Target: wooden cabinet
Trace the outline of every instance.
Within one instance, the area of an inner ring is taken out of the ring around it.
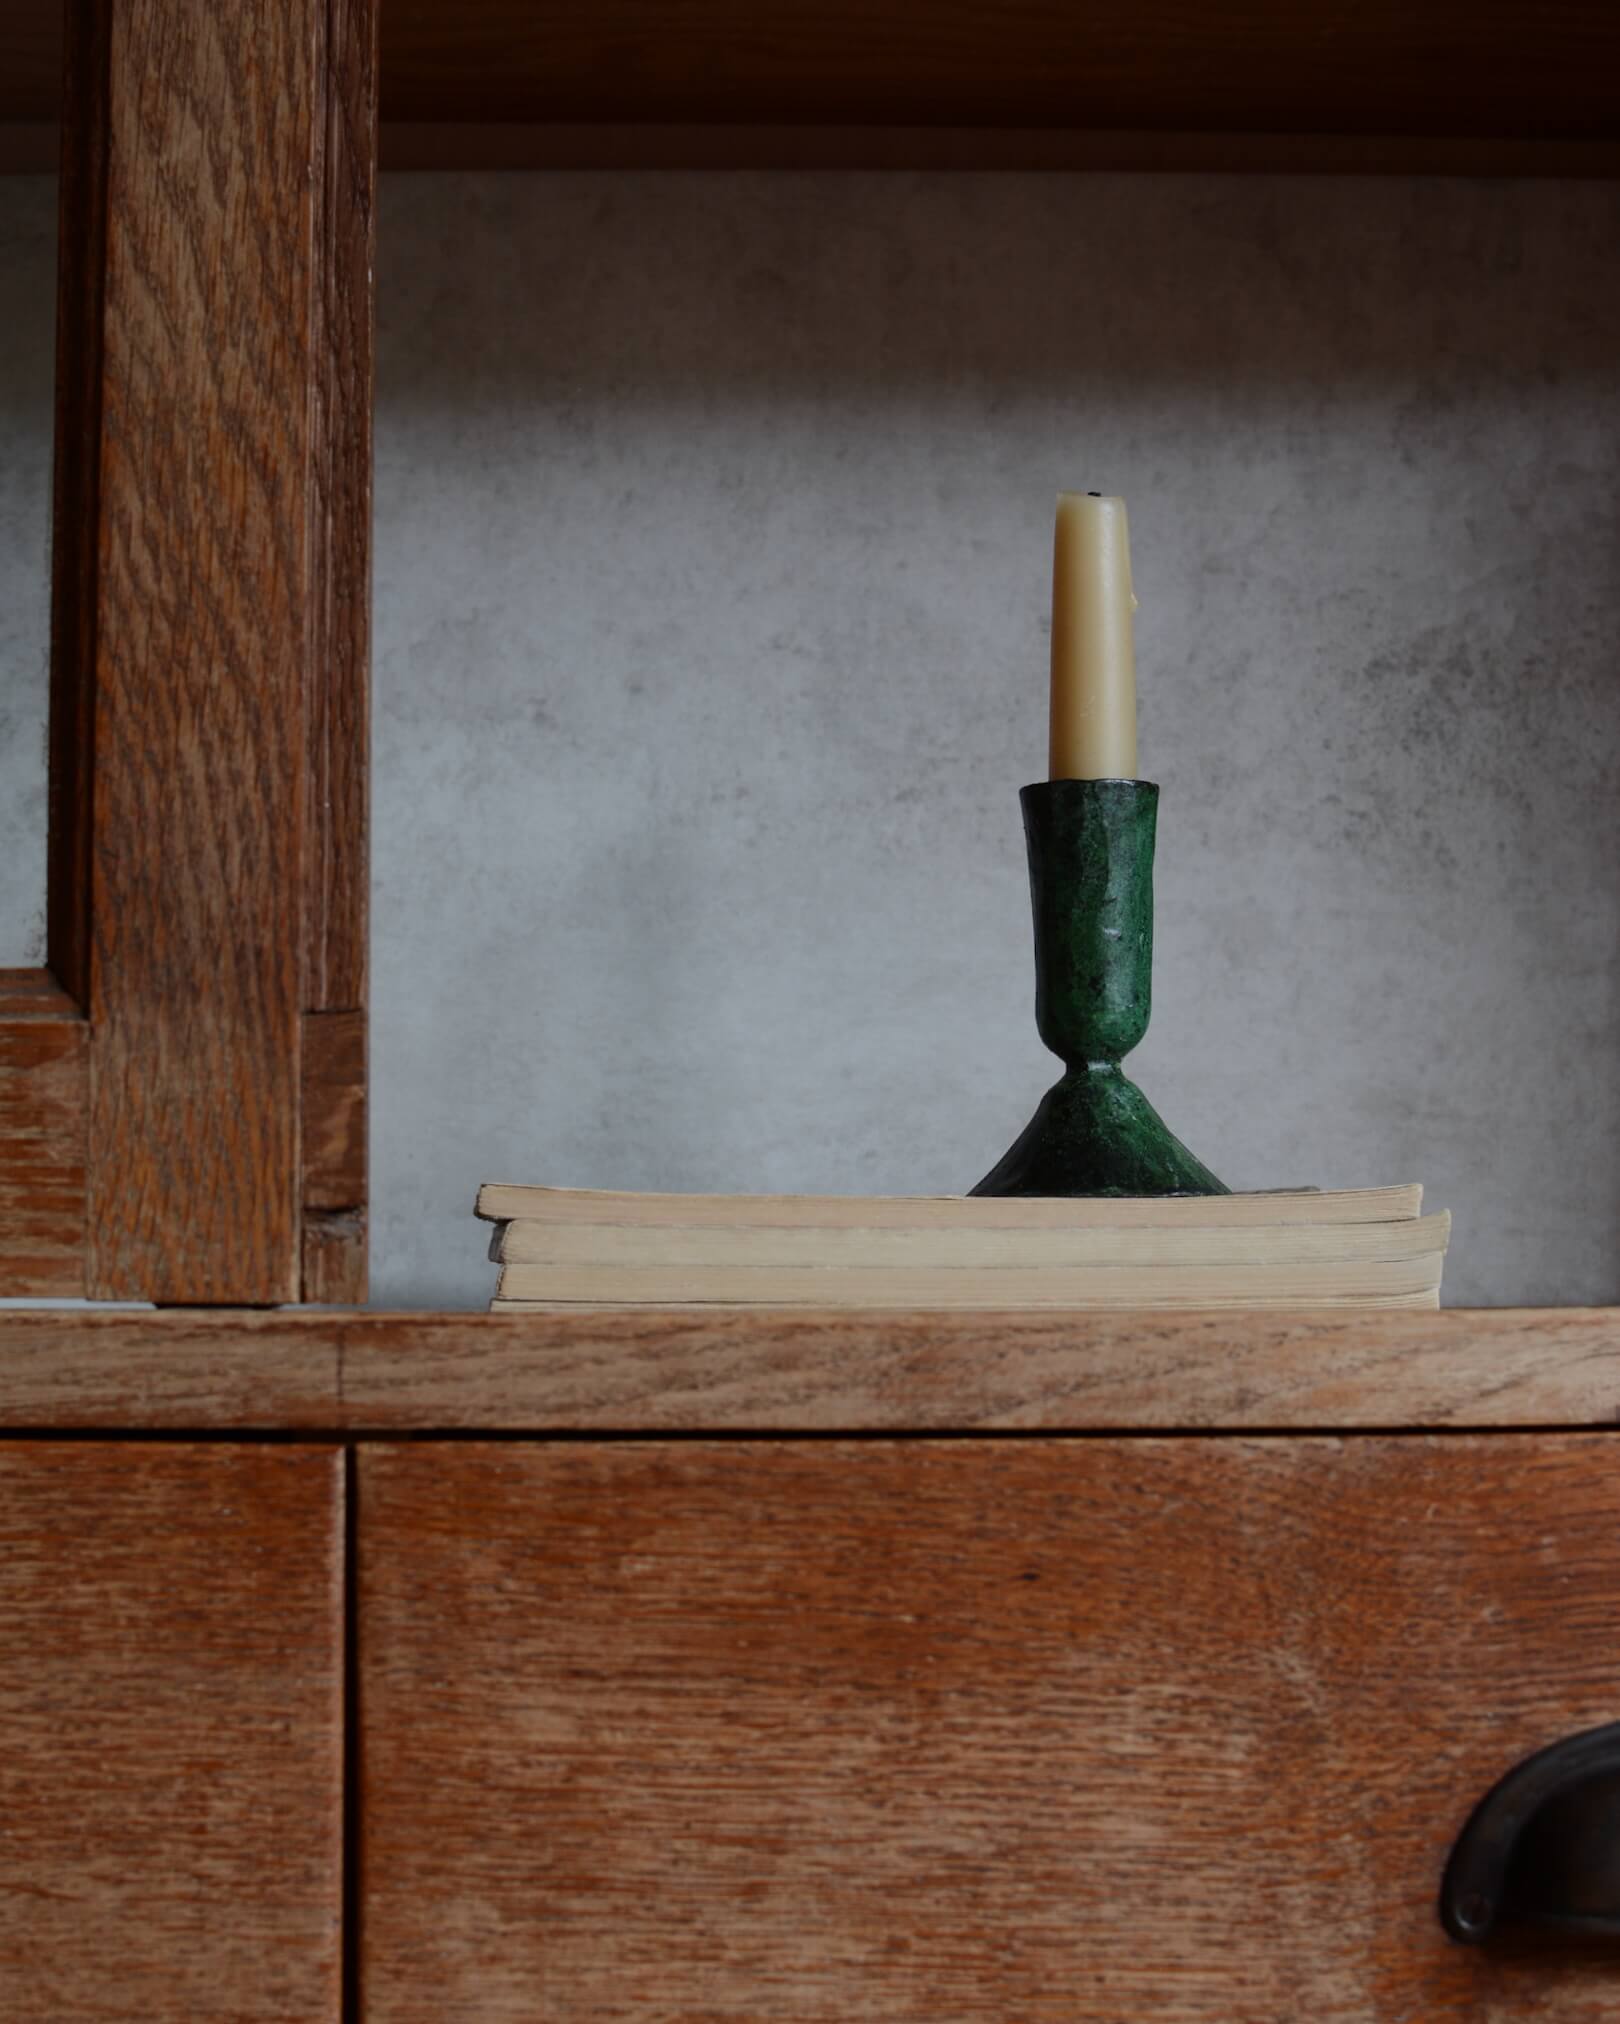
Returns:
[[[1620,1477],[1610,1436],[656,1441],[361,1446],[358,1491],[363,2015],[378,2024],[487,2020],[1052,2020],[1052,2024],[1296,2024],[1296,2020],[1607,2019],[1620,2003],[1620,1958],[1452,1945],[1435,1908],[1446,1853],[1474,1802],[1514,1760],[1570,1732],[1620,1717]]]
[[[1475,1800],[1525,1754],[1620,1714],[1620,1438],[1613,1432],[1620,1315],[389,1315],[0,1313],[0,1422],[29,1436],[0,1446],[0,2018],[335,2018],[406,2020],[1000,2024],[1297,2024],[1297,2020],[1595,2024],[1620,2009],[1620,1952],[1506,1934],[1481,1950],[1449,1942],[1435,1914],[1445,1856]]]
[[[101,2019],[202,2024],[209,2019],[314,2024],[339,2017],[341,1898],[343,1455],[330,1447],[68,1442],[0,1443],[0,2015],[19,2024]]]
[[[48,120],[66,31],[47,967],[0,973],[0,1294],[209,1303],[194,1315],[0,1315],[0,1479],[0,2019],[574,2020],[1082,2024],[1593,2020],[1620,2015],[1620,1960],[1589,1948],[1453,1947],[1434,1917],[1443,1856],[1475,1797],[1524,1752],[1620,1714],[1620,1455],[1613,1429],[1620,1312],[1362,1317],[808,1315],[473,1317],[264,1312],[365,1295],[367,752],[372,220],[379,72],[372,0],[25,0],[0,34],[0,121]],[[1110,27],[1063,6],[785,6],[764,29],[732,6],[559,8],[401,0],[380,69],[403,160],[1101,164],[1614,170],[1612,8],[1426,5],[1150,9]],[[343,1443],[356,1458],[359,1530],[345,1536]]]

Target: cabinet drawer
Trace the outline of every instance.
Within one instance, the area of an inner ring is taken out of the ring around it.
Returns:
[[[1573,1730],[1620,1718],[1620,1454],[1608,1435],[647,1442],[369,1447],[360,1454],[364,2011],[371,2020],[699,2019],[1228,2024],[1613,2018],[1620,2008],[1620,1955],[1449,1943],[1435,1911],[1447,1850],[1474,1801],[1516,1758]]]
[[[99,2019],[161,2024],[272,2020],[309,2024],[338,2017],[341,1890],[342,1456],[317,1448],[124,1444],[0,1443],[0,2017],[23,2024]]]

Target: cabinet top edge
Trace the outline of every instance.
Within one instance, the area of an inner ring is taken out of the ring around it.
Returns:
[[[326,1308],[267,1310],[0,1309],[0,1432],[415,1432],[528,1434],[1094,1432],[1519,1428],[1620,1425],[1620,1307],[1369,1313],[761,1310],[589,1310],[497,1315]]]

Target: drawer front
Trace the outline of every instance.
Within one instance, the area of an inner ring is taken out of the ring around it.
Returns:
[[[1620,1954],[1449,1943],[1435,1917],[1443,1862],[1472,1802],[1518,1757],[1573,1730],[1620,1718],[1620,1448],[1593,1435],[1536,1437],[649,1442],[374,1447],[360,1454],[364,1998],[370,2020],[846,2020],[1191,2024],[1608,2019],[1620,2012]]]
[[[183,2024],[338,2018],[341,1893],[342,1457],[314,1448],[0,1443],[0,2018],[54,2024],[93,2019]]]

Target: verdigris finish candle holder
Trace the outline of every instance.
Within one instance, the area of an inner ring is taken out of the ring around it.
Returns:
[[[1041,1039],[1066,1067],[1015,1144],[971,1193],[982,1196],[1148,1196],[1224,1194],[1230,1191],[1176,1139],[1119,1063],[1141,1041],[1150,1019],[1153,924],[1152,884],[1158,785],[1135,779],[1056,779],[1021,789],[1034,921],[1037,1026]]]

